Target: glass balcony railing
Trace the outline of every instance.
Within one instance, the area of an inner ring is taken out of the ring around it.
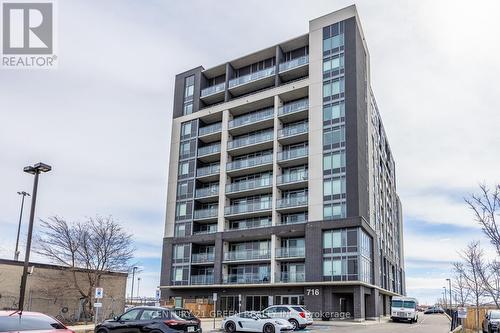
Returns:
[[[241,169],[263,165],[272,163],[273,159],[272,153],[268,155],[263,155],[245,159],[237,160],[230,162],[227,163],[227,170],[229,171]]]
[[[269,273],[265,274],[255,274],[250,273],[246,274],[232,274],[224,275],[223,278],[223,282],[226,284],[253,284],[270,283],[270,275]]]
[[[301,257],[305,257],[305,247],[284,247],[280,248],[276,248],[276,257],[279,258]]]
[[[203,97],[215,94],[219,92],[221,92],[225,90],[225,82],[221,83],[216,85],[210,86],[201,90],[201,97]]]
[[[280,281],[281,282],[286,283],[305,282],[305,273],[303,272],[290,273],[288,272],[281,272]]]
[[[213,196],[218,195],[219,193],[219,187],[220,186],[217,185],[213,186],[201,188],[196,189],[195,193],[195,197],[198,198]]]
[[[285,104],[281,107],[278,110],[278,114],[281,115],[292,113],[300,111],[307,110],[309,106],[308,105],[308,100],[309,99],[305,98],[300,100],[295,101]]]
[[[306,55],[301,57],[293,59],[289,61],[282,63],[279,64],[279,72],[283,72],[303,65],[308,64],[308,59],[309,61],[308,55]]]
[[[230,215],[255,212],[259,211],[268,210],[272,209],[272,204],[271,200],[267,200],[269,201],[262,201],[243,204],[232,205],[230,206],[225,207],[225,213],[226,215]]]
[[[277,201],[277,207],[280,208],[288,208],[295,207],[304,206],[308,204],[308,196],[306,195],[304,196],[298,196],[279,199]]]
[[[308,180],[308,173],[306,172],[300,172],[302,173],[298,173],[284,174],[277,177],[277,184],[285,184],[299,182]]]
[[[240,77],[232,79],[229,82],[229,88],[231,88],[254,81],[267,77],[271,76],[275,74],[276,68],[277,67],[273,66],[250,74],[244,75]]]
[[[250,124],[264,120],[273,118],[274,114],[274,108],[270,108],[236,117],[233,120],[229,121],[229,128],[233,128],[245,125]]]
[[[214,276],[212,275],[192,275],[191,278],[191,284],[194,285],[210,285],[214,284]]]
[[[196,263],[213,262],[214,260],[214,253],[193,253],[191,262]]]
[[[212,224],[208,225],[202,225],[204,226],[196,230],[193,230],[193,235],[209,234],[216,233],[217,231],[217,225],[215,224]]]
[[[220,165],[218,164],[216,165],[212,165],[204,167],[198,168],[196,174],[199,177],[211,175],[220,173]]]
[[[201,136],[202,136],[214,133],[220,132],[222,128],[222,123],[220,122],[216,123],[214,123],[207,126],[201,127],[199,128],[198,135]]]
[[[303,212],[299,213],[287,214],[282,214],[281,219],[279,222],[281,224],[292,224],[308,222],[308,216],[307,212]]]
[[[297,158],[304,157],[308,156],[308,147],[301,147],[303,148],[299,148],[283,151],[278,153],[278,161],[282,161],[289,160]]]
[[[278,137],[281,138],[288,137],[300,134],[307,133],[308,131],[308,124],[306,123],[300,123],[302,124],[297,124],[286,127],[283,128],[278,131]]]
[[[212,154],[217,153],[219,153],[221,149],[221,147],[220,143],[218,143],[216,144],[210,145],[198,148],[198,156],[203,156]]]
[[[263,177],[265,178],[251,179],[253,180],[242,181],[226,185],[226,193],[230,193],[249,190],[259,188],[272,186],[272,178],[270,177]]]
[[[200,209],[194,211],[194,218],[196,219],[200,219],[217,217],[218,213],[218,209],[219,208],[215,207],[214,208]]]
[[[259,143],[273,140],[273,131],[267,131],[269,132],[265,132],[249,136],[238,138],[228,142],[228,149],[233,149],[250,145]]]
[[[251,260],[270,259],[271,255],[270,250],[268,249],[261,249],[257,250],[251,250],[235,251],[231,251],[224,253],[224,260],[227,261]]]
[[[244,230],[263,227],[271,226],[272,223],[270,218],[261,219],[261,218],[252,218],[250,219],[234,221],[233,222],[228,224],[227,227],[228,230]]]

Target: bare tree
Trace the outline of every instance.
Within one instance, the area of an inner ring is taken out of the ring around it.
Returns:
[[[458,299],[459,305],[464,306],[469,303],[471,293],[467,286],[463,271],[464,271],[463,263],[458,262],[453,264],[453,268],[455,275],[452,285],[453,290]]]
[[[119,224],[111,217],[102,217],[88,218],[83,222],[68,222],[63,218],[53,216],[46,220],[41,220],[41,229],[36,239],[36,252],[46,257],[53,263],[67,267],[72,271],[73,284],[83,300],[83,306],[86,316],[92,314],[92,306],[91,299],[94,289],[99,286],[103,274],[110,271],[128,271],[134,252],[131,235],[125,232]],[[78,280],[76,272],[85,271],[85,281]]]
[[[498,223],[498,219],[500,216],[500,185],[496,185],[493,189],[488,188],[485,184],[480,184],[480,194],[472,194],[470,198],[466,198],[465,200],[469,207],[473,212],[475,221],[481,225],[483,231],[490,241],[496,250],[497,253],[500,257],[500,233]]]
[[[476,307],[475,320],[476,318],[476,327],[479,327],[479,307],[482,303],[483,298],[485,295],[485,290],[478,268],[483,264],[481,262],[483,255],[479,242],[473,241],[467,245],[466,249],[459,253],[463,263],[455,263],[454,267],[457,272],[463,276],[465,285],[468,290],[470,290],[471,296]]]

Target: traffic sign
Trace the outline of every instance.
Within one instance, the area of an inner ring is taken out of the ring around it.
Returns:
[[[95,303],[94,304],[94,308],[98,308],[102,307],[102,303],[98,302],[97,302]]]
[[[465,307],[458,307],[457,311],[458,313],[458,318],[463,319],[467,318],[467,308]]]
[[[213,301],[217,301],[217,293],[214,292],[213,295]]]
[[[160,289],[157,289],[156,292],[156,296],[155,294],[156,298],[157,301],[160,300],[161,292],[160,294]]]
[[[103,288],[98,287],[97,289],[96,287],[95,294],[95,298],[98,299],[104,298],[103,297]]]

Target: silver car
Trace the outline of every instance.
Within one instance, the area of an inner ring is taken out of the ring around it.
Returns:
[[[495,332],[499,332],[500,324],[500,310],[489,310],[486,314],[482,324],[482,328],[483,332],[489,332],[487,333]]]
[[[286,320],[292,324],[295,330],[303,329],[308,326],[313,324],[312,314],[299,305],[275,305],[267,308],[262,311],[262,312],[270,317],[274,318],[278,318]]]

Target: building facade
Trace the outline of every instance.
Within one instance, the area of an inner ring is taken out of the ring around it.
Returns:
[[[351,6],[310,21],[309,33],[212,68],[198,67],[176,76],[161,280],[162,298],[180,305],[184,299],[211,299],[217,292],[217,309],[221,311],[259,310],[273,304],[304,304],[315,313],[344,312],[359,320],[388,314],[391,295],[405,294],[401,205],[396,192],[395,165],[370,84],[369,55],[355,6]]]

